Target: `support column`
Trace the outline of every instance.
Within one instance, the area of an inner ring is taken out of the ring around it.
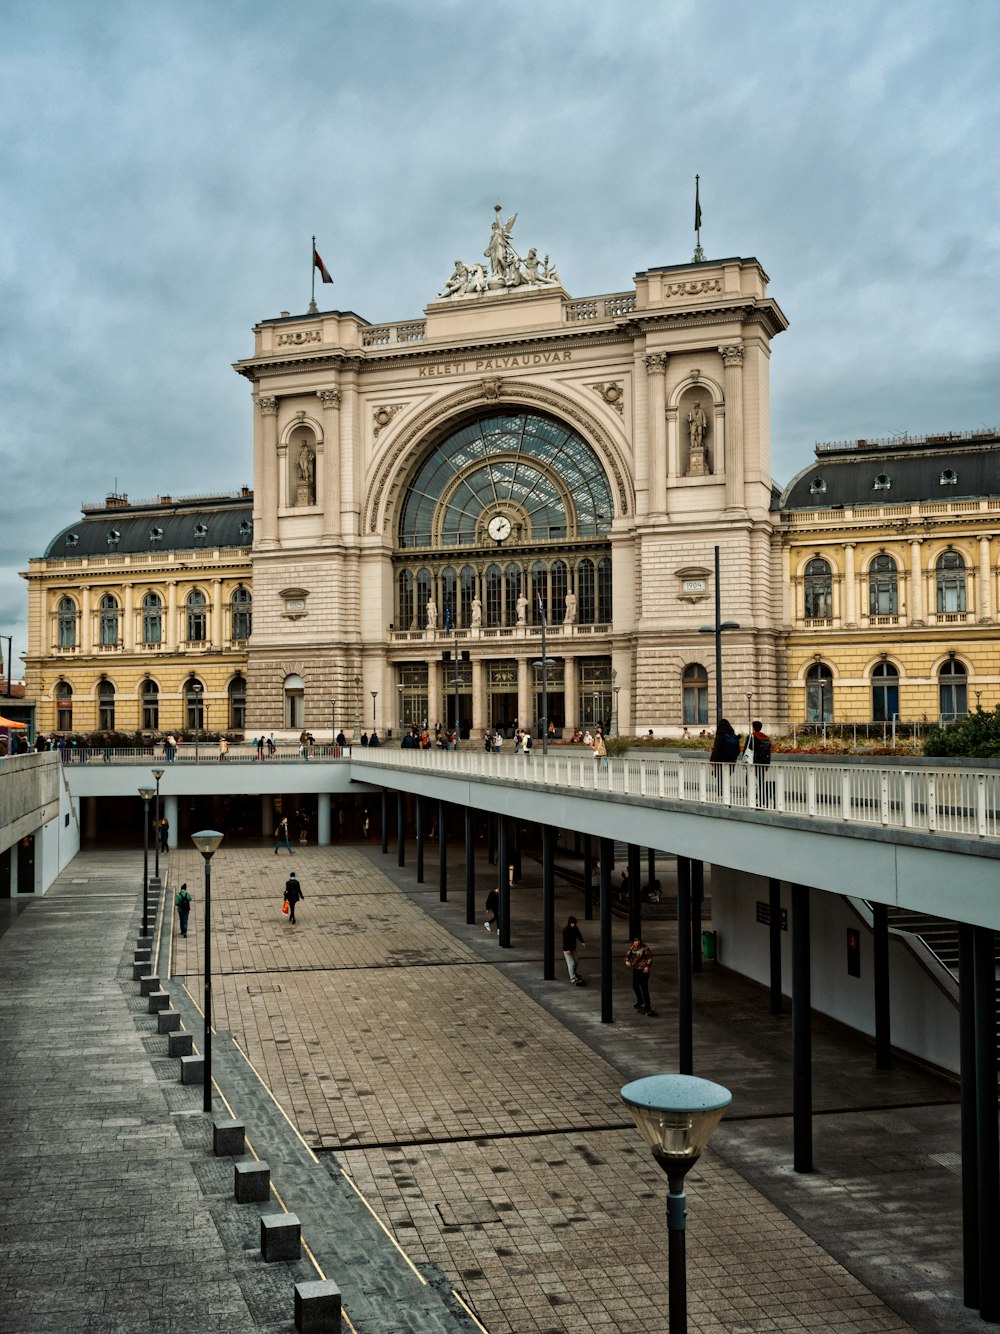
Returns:
[[[273,396],[258,396],[257,403],[261,418],[262,432],[262,469],[263,494],[260,501],[261,532],[256,541],[257,547],[273,547],[277,545],[278,464],[277,451],[277,398]]]
[[[666,459],[665,374],[668,357],[663,353],[645,355],[644,360],[647,371],[647,397],[649,408],[648,437],[649,441],[649,495],[648,510],[650,515],[664,515],[666,506]]]
[[[467,806],[464,811],[465,819],[465,859],[466,901],[466,923],[473,926],[476,922],[475,901],[475,851],[473,811],[472,807]]]
[[[498,928],[499,944],[501,948],[510,948],[510,895],[512,891],[510,860],[510,831],[507,817],[500,815],[498,819],[498,851],[497,880],[500,896],[500,906]]]
[[[888,925],[887,907],[883,904],[873,904],[873,967],[875,1035],[875,1069],[886,1070],[892,1068],[891,1045],[890,996]]]
[[[979,620],[984,623],[990,621],[992,617],[992,596],[990,560],[991,536],[980,536],[979,601]]]
[[[388,792],[384,787],[381,791],[381,823],[382,843],[381,850],[383,855],[388,854]]]
[[[910,602],[907,619],[909,625],[923,625],[925,621],[923,590],[923,580],[921,550],[921,539],[911,540],[911,559]]]
[[[177,584],[177,580],[169,580],[167,586],[167,600],[165,634],[165,645],[167,653],[176,653],[178,645]],[[184,706],[182,689],[181,708],[181,731],[185,720],[183,714]]]
[[[809,888],[795,883],[792,887],[792,974],[793,1080],[793,1115],[794,1171],[801,1173],[813,1172],[811,1056],[811,986]]]
[[[554,877],[554,851],[556,831],[551,825],[546,824],[542,828],[543,926],[543,980],[555,980],[555,900]]]
[[[166,795],[163,799],[163,813],[168,822],[168,849],[173,850],[177,849],[179,836],[178,823],[178,800],[176,796]],[[273,836],[273,822],[266,833],[268,837]],[[271,817],[273,821],[273,808]]]
[[[772,878],[768,881],[769,889],[769,952],[770,974],[770,1011],[775,1015],[783,1013],[782,974],[781,917],[780,880]]]
[[[424,838],[422,797],[415,795],[415,830],[416,852],[416,875],[418,884],[424,883]]]
[[[339,409],[341,401],[341,392],[336,388],[317,391],[323,410],[324,439],[323,444],[323,471],[321,503],[323,507],[323,522],[322,541],[329,542],[338,540],[341,530],[340,501],[341,489]]]
[[[136,639],[134,613],[134,586],[130,583],[126,583],[124,591],[124,604],[122,634],[122,644],[124,652],[131,653],[135,651]],[[141,704],[140,706],[140,722],[141,720]]]
[[[471,683],[472,693],[472,734],[482,736],[485,730],[486,711],[485,706],[485,693],[483,683],[483,661],[473,658],[472,663]]]
[[[633,381],[634,390],[633,409],[633,431],[635,470],[635,494],[636,516],[640,518],[645,516],[649,508],[649,444],[648,421],[648,376],[643,374],[642,358],[634,352]],[[577,719],[575,713],[571,714],[567,700],[566,716],[567,724]]]
[[[209,632],[209,642],[215,650],[221,649],[224,641],[222,580],[215,579],[213,583],[211,614],[211,624]]]
[[[678,1073],[693,1075],[693,1014],[690,942],[691,916],[691,861],[686,857],[677,856],[677,929],[678,953]]]
[[[439,862],[439,902],[447,902],[447,886],[448,876],[446,827],[447,803],[441,799],[438,804],[438,816],[437,823]]]
[[[564,657],[564,702],[565,724],[571,731],[579,725],[579,696],[576,663],[576,658],[566,653]]]
[[[428,727],[433,731],[436,722],[442,721],[447,712],[442,716],[442,675],[443,665],[439,658],[428,660]]]
[[[855,627],[858,620],[856,603],[857,597],[855,562],[855,553],[856,543],[850,542],[845,545],[845,597],[844,618],[845,624],[849,627]]]
[[[317,846],[328,846],[331,842],[331,802],[330,793],[320,792],[317,799]]]
[[[98,836],[97,797],[83,797],[82,801],[83,813],[83,831],[84,839],[88,842],[96,842]],[[12,854],[12,865],[16,870],[16,844]],[[170,819],[170,832],[172,836],[174,821],[165,809],[165,813]],[[174,799],[175,809],[176,811],[176,799]]]
[[[93,635],[91,590],[89,585],[85,585],[81,592],[80,633],[80,646],[82,655],[90,655],[93,651]]]
[[[963,1245],[963,1303],[970,1309],[978,1308],[980,1301],[979,1242],[979,1167],[977,1133],[977,1090],[974,955],[974,928],[968,924],[959,924],[959,973],[960,1103]]]
[[[627,849],[627,860],[629,891],[628,907],[629,917],[629,930],[630,940],[640,936],[642,928],[641,919],[641,873],[640,850],[638,845],[629,843]]]
[[[692,970],[695,974],[703,972],[702,929],[702,919],[704,896],[704,862],[693,858],[691,864],[691,950]]]
[[[357,443],[355,439],[355,422],[357,411],[359,361],[355,360],[344,361],[340,388],[342,396],[339,417],[339,431],[341,486],[341,532],[346,536],[356,538],[360,532],[360,500],[357,483]]]
[[[266,794],[260,798],[261,837],[273,841],[275,825],[273,799],[272,795]],[[164,796],[164,811],[170,823],[170,832],[172,832],[174,821],[170,815],[168,805],[169,798]]]
[[[680,462],[680,455],[678,435],[678,408],[666,408],[666,465],[667,484],[669,488],[674,479],[681,475]]]
[[[535,729],[532,714],[532,699],[530,687],[531,668],[529,660],[525,657],[520,657],[517,663],[518,691],[518,717],[519,725],[526,727],[533,733]]]
[[[593,917],[593,864],[592,841],[590,835],[584,835],[583,842],[584,874],[584,898],[585,920],[591,921]]]
[[[601,961],[601,1023],[613,1023],[613,986],[611,883],[611,869],[613,861],[613,840],[602,838],[600,842],[600,939]]]
[[[744,511],[743,400],[742,377],[745,351],[741,342],[718,347],[724,363],[726,421],[725,425],[726,507],[730,510]]]
[[[402,868],[405,864],[405,800],[403,791],[397,791],[396,798],[396,822],[397,844],[397,865]]]
[[[980,1295],[979,1309],[982,1319],[990,1323],[1000,1323],[1000,1267],[996,1264],[1000,1242],[1000,1123],[998,1119],[996,967],[994,931],[984,927],[973,927],[973,959],[975,995],[976,1105],[979,1189],[978,1202]]]

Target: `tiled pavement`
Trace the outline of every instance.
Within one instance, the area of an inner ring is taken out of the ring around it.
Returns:
[[[215,1077],[288,1207],[299,1215],[316,1266],[341,1285],[352,1327],[367,1334],[475,1328],[456,1291],[492,1333],[666,1328],[664,1182],[623,1111],[617,1091],[627,1079],[674,1066],[673,925],[662,919],[647,926],[658,957],[652,1021],[634,1015],[627,975],[616,975],[616,1024],[600,1025],[598,987],[580,988],[540,980],[537,869],[528,861],[514,907],[514,950],[466,923],[456,853],[450,902],[439,904],[433,858],[423,885],[375,846],[300,849],[296,859],[224,844],[213,865]],[[123,964],[135,932],[134,854],[86,854],[0,938],[0,999],[8,1178],[0,1245],[0,1327],[4,1330],[290,1330],[291,1281],[317,1275],[307,1256],[296,1266],[263,1266],[253,1248],[254,1210],[227,1200],[232,1166],[212,1158],[200,1090],[182,1089]],[[816,1107],[857,1109],[816,1117],[816,1175],[797,1178],[790,1170],[788,1019],[769,1016],[759,990],[709,966],[697,980],[696,1069],[734,1089],[734,1107],[689,1180],[689,1327],[696,1332],[971,1330],[982,1325],[958,1300],[955,1088],[910,1070],[875,1075],[866,1045],[816,1023]],[[163,932],[159,973],[197,1039],[203,863],[192,850],[167,858],[168,893],[186,879],[196,898],[188,939]],[[295,927],[280,917],[281,886],[294,867],[306,890]],[[418,1280],[370,1212],[384,1222],[427,1283]],[[560,889],[557,911],[583,913],[572,889]],[[582,923],[592,957],[597,954],[597,923]],[[625,949],[625,924],[616,918],[615,960]]]

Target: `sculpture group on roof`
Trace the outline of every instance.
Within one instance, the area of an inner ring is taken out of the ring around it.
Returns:
[[[524,259],[518,255],[511,242],[511,234],[518,215],[514,212],[505,222],[501,222],[501,204],[497,203],[489,240],[483,254],[489,265],[478,263],[469,266],[457,258],[453,273],[438,297],[442,299],[507,291],[523,287],[556,287],[561,285],[559,274],[550,264],[548,254],[540,260],[535,247],[531,247]]]

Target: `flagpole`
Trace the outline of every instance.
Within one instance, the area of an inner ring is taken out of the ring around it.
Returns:
[[[315,300],[315,283],[316,261],[315,234],[312,238],[311,266],[311,298],[308,313],[318,313],[318,307]]]
[[[699,186],[700,176],[696,173],[695,227],[696,235],[696,245],[692,262],[697,263],[705,262],[705,254],[700,241],[701,215]]]

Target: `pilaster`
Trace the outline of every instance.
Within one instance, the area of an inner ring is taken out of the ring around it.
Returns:
[[[664,352],[644,356],[647,373],[647,390],[650,420],[649,439],[649,488],[648,509],[649,515],[664,516],[666,508],[666,461],[667,449],[665,403],[665,376],[668,357]]]
[[[277,452],[277,398],[273,396],[259,396],[257,401],[262,427],[262,455],[261,478],[263,494],[261,516],[262,533],[257,544],[260,548],[274,548],[277,544],[278,465]]]
[[[333,542],[341,535],[341,525],[340,408],[342,396],[338,387],[317,391],[323,410],[324,437],[322,502],[324,514],[322,541]]]

